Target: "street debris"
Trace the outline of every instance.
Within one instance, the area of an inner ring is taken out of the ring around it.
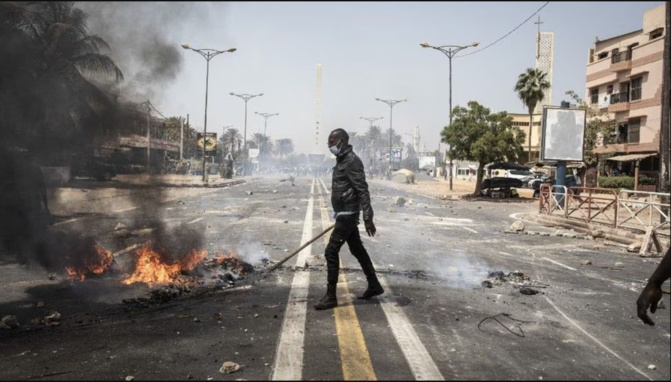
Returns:
[[[521,288],[520,289],[520,293],[524,295],[535,295],[539,293],[540,292],[532,288],[527,287],[523,287]]]
[[[528,323],[532,323],[535,321],[525,321],[519,320],[512,318],[509,313],[501,313],[494,316],[487,317],[480,322],[477,327],[481,331],[481,325],[486,322],[490,320],[496,321],[498,323],[511,333],[524,339],[525,335],[521,327],[522,324]],[[507,319],[512,321],[514,327],[518,329],[519,333],[512,330],[498,319],[499,317]]]
[[[524,231],[525,227],[524,223],[520,221],[515,221],[509,228],[510,231],[519,232]]]
[[[656,366],[653,364],[649,365],[648,364],[648,369],[651,370],[656,370]]]
[[[57,279],[57,275],[55,273],[51,273],[48,275],[48,279],[52,281]]]
[[[253,196],[253,192],[251,191],[246,191],[246,194],[251,196],[252,194]]]
[[[492,288],[493,286],[492,282],[488,280],[484,280],[481,284],[483,287],[488,288]]]
[[[621,262],[616,262],[614,265],[615,267],[620,268],[624,266],[625,265]]]
[[[125,381],[132,381],[134,380],[134,376],[130,375],[129,375],[125,377]]]
[[[481,286],[485,288],[493,288],[494,285],[500,285],[506,283],[510,283],[513,287],[525,289],[526,288],[545,288],[548,286],[538,283],[532,283],[531,279],[523,273],[517,270],[505,274],[503,271],[490,271],[488,274],[488,279],[481,282]],[[534,290],[536,293],[531,294],[535,294],[539,292]],[[521,293],[525,294],[528,292],[522,292]]]
[[[640,244],[634,243],[636,244],[632,244],[627,247],[627,251],[631,253],[635,253],[640,252],[641,246]]]
[[[225,374],[230,374],[235,372],[239,370],[240,369],[240,365],[236,363],[228,361],[225,361],[219,371],[220,373]]]
[[[48,316],[45,316],[42,322],[47,326],[58,326],[60,323],[61,315],[60,313],[56,311],[52,311]]]
[[[223,315],[220,313],[215,313],[214,316],[215,320],[220,321],[224,320],[223,319]]]
[[[393,201],[393,205],[400,207],[402,207],[405,205],[406,201],[406,199],[402,197],[395,197]]]
[[[658,303],[657,308],[660,309],[666,309],[666,307],[663,300],[660,300]]]
[[[584,266],[588,265],[592,265],[592,262],[589,260],[581,260],[580,264]]]
[[[132,236],[132,234],[130,230],[123,224],[119,222],[115,227],[114,230],[114,234],[119,237],[123,238],[127,238],[131,236]]]
[[[4,316],[0,322],[0,328],[3,329],[14,329],[19,327],[20,326],[16,316],[12,315],[6,315],[8,316]]]

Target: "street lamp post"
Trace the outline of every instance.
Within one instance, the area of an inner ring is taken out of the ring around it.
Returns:
[[[255,114],[259,115],[263,117],[264,117],[264,137],[267,133],[267,121],[270,117],[279,115],[279,113],[263,113],[255,112]]]
[[[448,57],[449,61],[449,123],[451,126],[452,120],[452,58],[459,52],[469,47],[475,47],[479,45],[479,42],[474,42],[469,45],[464,46],[452,45],[445,45],[436,47],[424,42],[419,45],[425,48],[431,48],[439,51],[443,53]],[[449,167],[450,168],[449,189],[451,192],[453,189],[453,168],[451,150],[451,146],[450,144],[449,149],[450,162]]]
[[[191,47],[187,44],[180,45],[185,49],[194,51],[200,54],[205,58],[207,63],[206,76],[205,104],[204,126],[203,147],[203,161],[202,166],[203,172],[203,176],[202,178],[203,182],[207,182],[206,161],[206,155],[205,155],[207,143],[207,113],[208,99],[209,77],[209,63],[212,58],[220,54],[225,53],[231,53],[237,50],[236,48],[231,48],[227,50],[223,51],[216,50],[212,49],[196,49]]]
[[[385,117],[360,117],[360,119],[365,120],[369,122],[369,128],[372,129],[374,121],[381,120]],[[376,154],[377,153],[373,152],[371,157],[370,158],[370,165],[372,168],[373,164],[373,158]],[[364,140],[364,148],[366,148],[366,145]],[[366,150],[363,151],[366,152],[370,153],[370,151]],[[370,145],[373,147],[374,149],[374,145]]]
[[[238,94],[231,92],[230,95],[238,97],[242,99],[245,103],[245,108],[244,131],[244,137],[243,148],[244,154],[243,175],[246,175],[247,169],[247,162],[248,156],[246,146],[247,138],[246,140],[247,124],[247,104],[250,99],[260,96],[263,96],[264,93],[256,94],[252,95],[248,94]]]
[[[391,176],[392,166],[392,126],[393,110],[393,106],[401,102],[403,102],[407,101],[407,99],[397,100],[384,100],[377,98],[374,100],[386,103],[390,108],[390,134],[389,157],[389,177]]]

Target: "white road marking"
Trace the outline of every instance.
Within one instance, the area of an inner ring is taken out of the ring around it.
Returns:
[[[204,219],[204,217],[200,217],[200,218],[195,219],[187,223],[187,224],[191,224],[195,223]]]
[[[112,213],[120,213],[130,211],[136,209],[140,208],[138,207],[140,206],[135,206],[137,207],[133,207],[119,210],[112,211]]]
[[[56,223],[51,225],[51,227],[58,226],[58,225],[71,223],[78,220],[82,219],[81,216],[80,218],[76,218],[70,219],[60,222]]]
[[[302,380],[304,345],[304,337],[307,307],[307,300],[310,283],[310,272],[298,270],[294,275],[281,332],[276,351],[274,368],[270,380]],[[304,224],[301,245],[309,241],[312,236],[312,226],[314,199],[312,195],[314,194],[315,179],[313,179]],[[297,265],[303,267],[311,253],[311,244],[298,254]]]
[[[385,290],[384,294],[378,297],[381,303],[381,306],[386,316],[393,334],[407,361],[416,380],[444,380],[444,378],[430,355],[418,336],[403,310],[399,307],[391,296],[392,292],[385,278],[378,274],[379,281]]]
[[[425,211],[426,214],[430,216],[434,216],[435,218],[435,214],[431,213],[432,212]]]
[[[327,188],[325,184],[322,179],[323,178],[319,178],[320,181],[326,194],[330,194],[330,192]]]
[[[113,253],[112,255],[115,256],[121,255],[129,252],[133,250],[142,246],[142,244],[135,244],[131,246],[130,246],[119,251]]]
[[[546,296],[544,296],[548,303],[568,321],[572,324],[591,339],[603,348],[621,361],[627,364],[631,368],[646,378],[652,380],[650,377],[626,360],[624,359],[593,336],[586,331],[570,318],[563,312]]]
[[[462,226],[462,228],[471,232],[478,234],[479,233],[475,230],[471,229],[467,227]]]
[[[553,263],[555,264],[571,270],[576,271],[578,270],[576,269],[563,264],[550,259],[546,257],[543,257],[543,259]]]

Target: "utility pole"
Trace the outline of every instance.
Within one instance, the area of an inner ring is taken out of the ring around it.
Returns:
[[[146,170],[149,175],[150,171],[150,105],[148,100],[146,105],[147,107],[147,157]]]
[[[671,26],[671,1],[665,2],[665,24],[666,24],[664,45],[663,62],[663,80],[662,103],[662,114],[660,132],[660,164],[659,191],[668,194],[670,190],[669,181],[669,173],[671,165],[670,160],[670,135],[671,113],[670,109],[671,101],[671,93],[670,89],[671,83],[671,60],[670,49],[671,40],[669,36],[669,29]]]
[[[183,145],[184,127],[184,119],[182,118],[180,118],[180,161],[184,160],[183,159]]]

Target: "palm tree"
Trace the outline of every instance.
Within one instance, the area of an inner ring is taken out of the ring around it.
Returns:
[[[230,152],[233,159],[234,160],[238,158],[240,153],[239,146],[241,145],[242,137],[238,129],[234,128],[228,128],[224,133],[221,138],[222,146],[222,152],[224,156]],[[238,148],[236,151],[236,146]]]
[[[528,109],[530,119],[529,126],[529,161],[531,161],[531,144],[533,120],[533,112],[537,104],[543,101],[545,97],[545,93],[551,86],[548,80],[546,79],[547,73],[539,69],[528,68],[525,72],[519,75],[518,80],[515,86],[515,90],[523,103]]]
[[[367,145],[369,149],[369,157],[371,165],[372,166],[374,160],[380,148],[382,134],[381,130],[379,126],[370,126],[365,135],[365,138],[368,143]]]
[[[283,138],[285,139],[280,139],[276,140],[275,145],[275,147],[277,150],[281,160],[285,159],[284,158],[284,155],[287,155],[293,152],[294,148],[292,140],[288,138]]]
[[[274,146],[269,136],[259,133],[254,133],[252,138],[256,146],[259,150],[259,157],[264,159],[268,157],[272,154]]]
[[[104,121],[100,116],[100,107],[110,107],[110,102],[106,95],[90,82],[86,78],[113,78],[117,82],[123,80],[123,74],[110,57],[103,53],[111,49],[101,37],[88,34],[86,13],[75,7],[73,2],[50,2],[0,3],[0,34],[21,35],[25,44],[18,48],[22,50],[21,59],[15,65],[28,66],[33,70],[32,78],[13,91],[19,94],[25,94],[27,88],[32,89],[34,102],[41,104],[42,114],[40,123],[33,124],[46,130],[40,131],[34,128],[25,134],[33,134],[32,140],[38,138],[53,148],[54,142],[48,142],[53,138],[60,138],[66,143],[73,143],[71,135],[79,126],[100,127]],[[81,138],[90,131],[84,131],[76,138]]]

